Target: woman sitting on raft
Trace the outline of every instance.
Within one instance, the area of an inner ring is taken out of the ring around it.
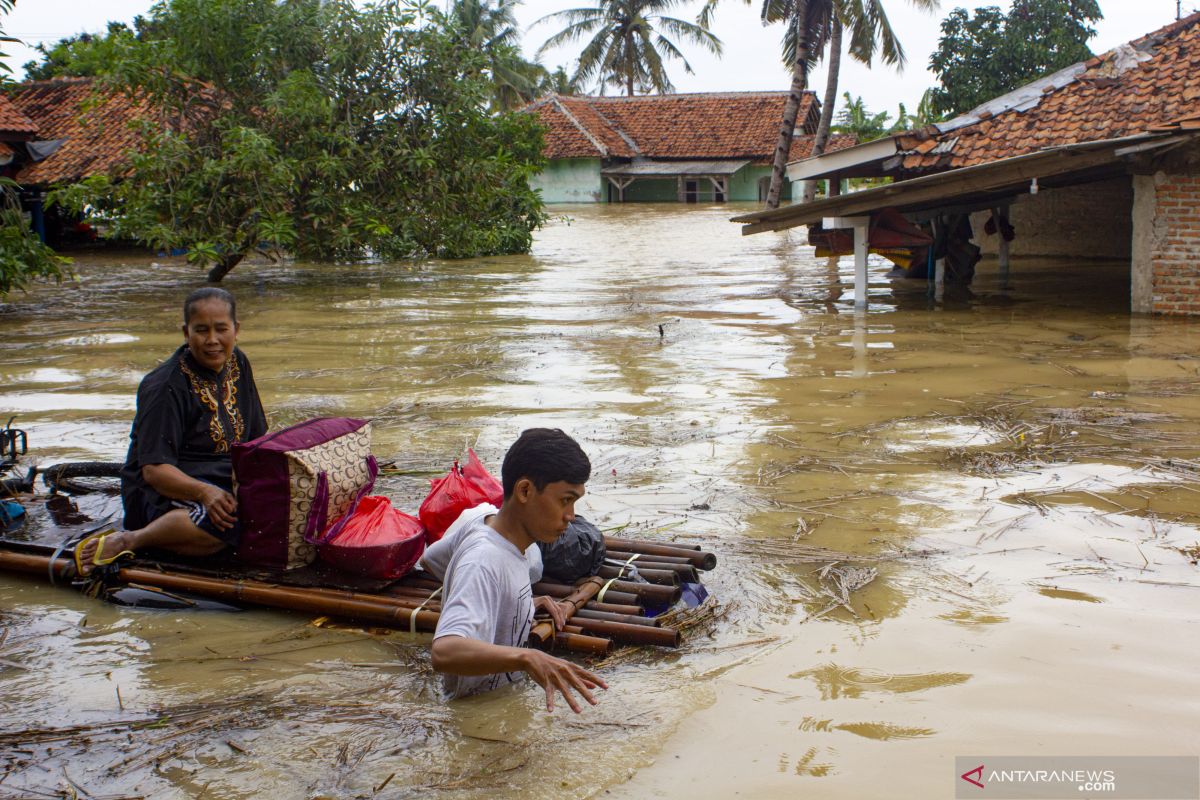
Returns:
[[[237,545],[240,534],[232,485],[231,444],[255,439],[267,432],[266,418],[247,358],[235,345],[239,329],[234,296],[223,289],[203,288],[192,292],[184,302],[182,331],[186,343],[142,380],[137,393],[137,409],[130,436],[131,441],[121,480],[125,530],[85,538],[76,549],[76,565],[81,573],[110,562],[125,552],[150,547],[192,557],[211,555]]]

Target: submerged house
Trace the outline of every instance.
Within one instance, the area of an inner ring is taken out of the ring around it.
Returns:
[[[787,92],[739,92],[607,97],[548,96],[526,107],[545,127],[545,154],[550,164],[533,182],[546,203],[762,201],[766,195]],[[810,156],[820,111],[815,94],[806,91],[799,111],[789,160]],[[832,135],[826,149],[830,151],[853,145],[854,136]]]
[[[791,180],[891,177],[890,184],[850,194],[738,217],[746,234],[804,225],[860,230],[865,237],[874,220],[887,209],[901,212],[909,221],[924,225],[936,237],[968,220],[974,244],[999,256],[1002,276],[1013,256],[1061,256],[1129,259],[1131,311],[1170,314],[1200,314],[1200,14],[1194,14],[1161,29],[1021,87],[954,119],[788,165]]]
[[[56,244],[71,237],[75,221],[62,218],[57,210],[46,211],[43,207],[47,192],[56,185],[71,183],[94,175],[111,174],[139,144],[139,136],[130,124],[143,111],[125,95],[113,93],[99,94],[92,78],[63,78],[17,84],[0,97],[0,173],[21,185],[22,204],[31,216],[33,226],[44,239]]]

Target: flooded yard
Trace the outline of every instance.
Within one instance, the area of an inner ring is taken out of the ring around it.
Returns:
[[[238,296],[242,335],[273,428],[322,414],[374,418],[375,452],[401,469],[379,487],[413,513],[432,477],[471,445],[494,470],[519,430],[536,425],[560,426],[578,438],[595,465],[581,511],[604,527],[705,543],[722,561],[704,580],[722,606],[678,651],[625,650],[596,665],[612,688],[584,714],[547,713],[534,688],[441,705],[423,636],[313,623],[308,617],[263,611],[186,613],[122,610],[29,578],[0,575],[0,797],[133,796],[180,798],[448,797],[783,797],[950,796],[956,755],[1194,755],[1199,751],[1200,531],[1200,327],[1194,321],[1130,317],[1128,266],[1114,262],[1016,261],[1007,291],[986,260],[970,292],[951,290],[935,305],[924,282],[890,281],[874,267],[867,313],[853,309],[853,263],[816,260],[799,232],[742,237],[728,219],[738,207],[563,207],[527,257],[365,266],[241,265],[225,283]],[[78,282],[14,297],[0,314],[0,410],[29,433],[32,462],[123,459],[138,380],[178,345],[180,303],[201,272],[173,261],[105,255],[78,259]]]

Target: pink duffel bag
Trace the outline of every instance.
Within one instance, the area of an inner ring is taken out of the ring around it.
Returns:
[[[248,442],[233,445],[232,456],[235,489],[242,532],[236,556],[244,562],[272,569],[286,570],[306,566],[316,558],[317,546],[338,534],[340,521],[349,518],[358,502],[372,491],[378,468],[370,452],[371,430],[368,421],[350,418],[317,418],[268,434]]]

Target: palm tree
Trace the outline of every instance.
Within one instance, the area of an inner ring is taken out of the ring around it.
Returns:
[[[636,91],[667,93],[674,89],[667,75],[664,60],[679,60],[688,74],[694,71],[678,47],[668,36],[700,46],[718,55],[722,52],[721,41],[704,26],[662,14],[682,0],[597,0],[597,6],[565,10],[547,15],[536,21],[534,25],[553,20],[566,23],[567,27],[550,37],[539,49],[539,55],[552,48],[587,36],[591,36],[580,55],[573,82],[580,85],[596,79],[602,92],[605,86],[623,88],[629,97]]]
[[[521,0],[500,0],[493,6],[486,0],[456,0],[449,13],[449,22],[460,38],[462,46],[483,54],[493,81],[492,109],[505,110],[524,105],[536,96],[538,83],[545,78],[546,71],[541,65],[527,61],[522,57],[520,49],[520,35],[514,13]]]
[[[840,68],[841,30],[844,24],[850,28],[850,57],[870,67],[877,50],[884,64],[903,70],[906,60],[905,53],[890,24],[881,0],[835,0],[833,25],[830,41],[827,81],[821,115],[811,155],[816,156],[823,154],[828,141],[832,120],[833,103],[837,93]],[[938,8],[939,0],[908,0],[914,7],[931,13]],[[808,203],[812,198],[813,183],[807,182],[803,200]]]
[[[835,15],[832,21],[828,46],[827,77],[825,92],[822,100],[821,113],[810,156],[817,156],[823,154],[829,139],[840,71],[843,25],[839,16]],[[811,180],[803,182],[802,203],[811,202],[815,197],[816,182]],[[832,182],[829,191],[833,193]]]
[[[855,135],[860,142],[872,141],[888,135],[897,128],[888,124],[892,116],[886,111],[874,113],[867,109],[861,96],[853,99],[848,91],[843,94],[845,106],[837,115],[837,124],[832,128],[837,132]],[[902,117],[898,122],[903,123],[906,114],[902,103],[900,109]]]
[[[808,71],[831,37],[834,17],[834,0],[764,0],[761,15],[764,22],[783,20],[790,26],[785,36],[785,52],[789,36],[791,40],[792,79],[784,109],[772,165],[772,174],[766,203],[768,208],[778,208],[785,171],[798,113],[807,85]]]
[[[905,62],[904,51],[888,19],[882,0],[763,0],[760,15],[764,23],[787,21],[783,42],[783,58],[793,71],[792,87],[781,124],[768,200],[768,207],[777,207],[788,153],[802,94],[807,87],[807,74],[826,44],[830,46],[829,69],[822,109],[812,155],[822,154],[828,141],[840,70],[841,44],[843,27],[849,32],[849,55],[869,67],[878,51],[883,63],[902,69]],[[708,25],[720,0],[707,0],[697,20],[700,24]],[[940,0],[908,0],[917,8],[929,11],[937,10]]]

